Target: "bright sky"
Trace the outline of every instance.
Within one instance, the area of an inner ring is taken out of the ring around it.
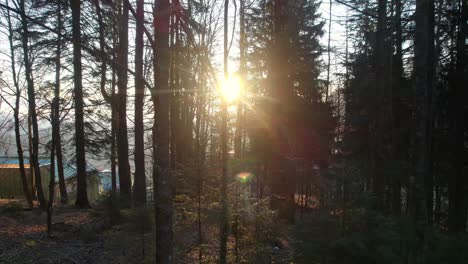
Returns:
[[[346,17],[347,7],[344,6],[332,0],[331,25],[331,33],[330,37],[331,41],[331,74],[332,88],[335,88],[336,82],[333,82],[334,78],[334,74],[343,72],[344,68],[341,66],[344,61],[346,32],[345,24],[344,22]],[[326,51],[328,43],[328,31],[330,20],[330,14],[329,10],[330,6],[330,0],[326,1],[323,1],[320,7],[320,11],[322,18],[326,23],[324,27],[324,31],[325,33],[322,38],[321,42]],[[322,57],[325,64],[328,62],[328,57],[325,51]],[[326,71],[323,71],[321,77],[326,80]]]
[[[341,64],[344,60],[345,32],[344,24],[339,21],[343,21],[346,15],[346,7],[333,1],[332,9],[331,26],[331,72],[332,88],[337,83],[333,83],[335,73],[343,72]],[[0,61],[2,68],[0,71],[4,71],[1,77],[5,80],[10,80],[9,73],[9,59],[7,55],[9,51],[8,41],[6,37],[6,28],[0,29]],[[320,7],[321,19],[325,20],[324,33],[321,42],[325,51],[322,57],[325,66],[328,60],[326,50],[328,39],[328,26],[330,13],[329,8],[330,0],[322,2]],[[238,68],[238,40],[239,22],[237,17],[235,22],[236,26],[232,47],[230,51],[229,72],[236,72]],[[215,60],[213,63],[218,70],[218,76],[222,78],[223,68],[222,70],[223,60],[223,32],[218,32],[218,42],[215,49]],[[230,12],[229,41],[231,41],[232,35],[232,28],[234,21],[234,6],[233,1],[230,1]],[[8,104],[0,103],[0,113],[10,110]],[[322,71],[321,78],[326,79],[326,71]],[[131,77],[129,75],[129,86],[134,85]],[[0,19],[5,20],[4,16],[1,16]],[[129,57],[130,62],[134,59]]]

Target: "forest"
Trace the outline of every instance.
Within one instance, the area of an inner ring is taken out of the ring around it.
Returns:
[[[0,0],[0,263],[200,263],[449,264],[468,264],[468,0],[52,0]]]

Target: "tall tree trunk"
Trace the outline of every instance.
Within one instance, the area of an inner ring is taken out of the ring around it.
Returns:
[[[32,132],[33,134],[32,129],[31,115],[29,109],[28,112],[28,116],[27,120],[28,128],[28,135],[29,163],[29,172],[31,176],[31,188],[32,200],[37,200],[37,195],[35,190],[36,190],[35,184],[34,169],[31,163],[31,158],[33,155],[33,146],[32,137],[33,139]]]
[[[17,78],[15,56],[15,48],[13,42],[13,31],[12,27],[10,13],[8,9],[7,11],[8,33],[8,37],[10,48],[11,63],[12,73],[12,77],[16,91],[15,98],[14,116],[15,136],[19,163],[22,186],[25,197],[29,207],[32,208],[33,204],[32,200],[31,193],[28,186],[25,168],[24,165],[23,151],[21,142],[20,127],[20,122],[19,118],[20,106],[21,93]]]
[[[400,122],[405,118],[402,114],[403,104],[402,106],[403,98],[402,86],[403,74],[403,56],[402,45],[403,41],[402,36],[402,27],[401,22],[402,8],[402,4],[401,0],[394,0],[394,7],[395,11],[394,20],[394,38],[395,54],[393,58],[393,75],[394,77],[392,82],[393,86],[392,89],[393,99],[392,97],[394,123],[393,125],[394,129],[398,129],[395,133],[394,147],[395,159],[401,164],[407,160],[407,144],[402,144],[402,138],[406,138],[406,135],[402,133]],[[401,175],[394,175],[392,186],[392,208],[393,214],[398,215],[401,213]]]
[[[52,218],[54,198],[55,180],[55,158],[56,140],[56,136],[57,130],[52,128],[52,138],[50,148],[50,171],[49,186],[49,190],[47,210],[47,232],[48,236],[51,236],[52,228]],[[54,98],[51,109],[51,120],[53,128],[57,125],[58,120],[58,116],[56,114],[55,108],[58,103],[58,98]]]
[[[63,153],[62,150],[60,126],[60,120],[58,121],[59,123],[58,128],[56,136],[56,144],[55,149],[56,153],[57,165],[57,170],[59,182],[60,200],[61,204],[67,204],[68,202],[68,194],[66,188],[65,180],[64,175]],[[60,118],[59,114],[57,118]]]
[[[195,154],[197,170],[197,221],[198,229],[197,227],[198,245],[198,263],[202,264],[203,256],[203,247],[202,249],[203,242],[202,219],[202,202],[203,180],[203,171],[205,162],[206,142],[205,144],[206,133],[205,128],[206,120],[205,116],[206,110],[206,84],[208,73],[206,64],[205,53],[203,48],[202,58],[200,62],[199,73],[201,76],[197,92],[196,117],[195,129],[196,137]],[[205,40],[205,36],[203,33],[202,38],[202,47],[206,47]]]
[[[228,228],[228,196],[227,192],[228,178],[228,164],[227,131],[227,122],[228,117],[227,102],[222,102],[221,107],[221,143],[222,161],[221,196],[221,204],[220,227],[220,246],[219,259],[221,264],[225,264],[227,260],[227,250]],[[228,77],[228,14],[229,0],[224,0],[224,78],[227,79]]]
[[[428,223],[427,206],[425,194],[425,190],[427,177],[430,173],[429,168],[429,157],[430,153],[429,144],[430,140],[429,135],[429,131],[431,127],[430,119],[431,97],[433,78],[432,72],[433,68],[432,54],[433,50],[433,20],[434,18],[433,1],[429,0],[416,0],[415,22],[416,20],[414,46],[415,44],[414,71],[414,120],[416,127],[414,139],[414,156],[415,158],[414,173],[410,180],[410,186],[411,190],[410,197],[410,214],[413,219],[413,224],[412,231],[418,245],[425,244],[425,235],[421,236],[416,236],[417,233],[425,233]],[[411,262],[416,262],[415,251],[413,249]]]
[[[82,74],[81,51],[81,27],[80,23],[81,9],[81,0],[71,0],[72,22],[73,51],[74,85],[75,122],[76,156],[77,178],[77,189],[76,206],[82,208],[89,207],[89,203],[87,195],[87,182],[85,152],[84,118],[83,108],[84,104],[82,85]]]
[[[111,80],[111,95],[106,91],[107,73],[107,61],[103,58],[101,65],[101,70],[100,91],[105,101],[110,105],[111,111],[111,132],[110,139],[111,143],[110,150],[111,181],[111,194],[114,199],[116,196],[117,185],[116,176],[116,140],[117,118],[117,103],[115,87],[116,87],[116,71],[118,71],[117,67],[115,63],[111,64],[112,75]],[[99,30],[99,39],[100,53],[105,54],[106,52],[105,26],[102,15],[102,10],[98,1],[94,1],[96,10]],[[116,61],[117,40],[119,37],[119,33],[117,25],[116,14],[112,18],[113,22],[112,31],[113,35],[112,40],[112,60]],[[121,17],[121,10],[119,5],[116,5],[118,10],[118,17]]]
[[[203,240],[201,212],[202,208],[202,197],[203,179],[204,157],[204,150],[205,148],[202,135],[204,132],[203,128],[202,119],[204,120],[204,111],[205,105],[204,101],[205,95],[205,79],[202,79],[199,89],[200,96],[197,96],[197,102],[196,123],[195,127],[196,139],[195,153],[197,174],[197,222],[198,250],[198,262],[202,264],[202,248]],[[204,69],[204,67],[201,68]]]
[[[246,48],[245,25],[245,0],[240,0],[239,21],[240,32],[239,41],[240,65],[239,69],[239,73],[240,77],[243,82],[243,89],[247,88],[245,82],[247,78],[246,73]],[[242,157],[242,142],[243,120],[244,120],[243,113],[243,99],[242,93],[237,106],[236,129],[235,133],[234,144],[235,157],[238,159]],[[243,91],[241,89],[241,94]]]
[[[170,5],[169,0],[160,0],[155,2],[154,17],[155,43],[154,52],[154,82],[157,89],[153,87],[152,94],[152,99],[155,106],[154,119],[153,143],[155,147],[155,154],[153,168],[153,183],[155,202],[156,240],[156,263],[169,264],[173,261],[173,201],[173,195],[169,147],[170,135],[170,123],[169,118],[170,98],[170,94],[164,92],[168,89],[169,73],[169,29]]]
[[[198,246],[198,263],[202,263],[202,248],[201,248],[203,241],[202,233],[201,210],[201,205],[202,183],[202,175],[201,152],[201,110],[202,112],[201,105],[202,107],[200,96],[197,96],[197,113],[195,129],[196,137],[195,156],[196,160],[197,186],[197,230],[198,242],[197,240]]]
[[[117,190],[117,177],[116,158],[117,160],[116,153],[116,146],[117,124],[117,114],[116,107],[113,102],[111,105],[111,151],[110,155],[111,169],[111,188],[112,196],[115,197]],[[116,72],[115,67],[112,67],[112,97],[114,101],[116,97]]]
[[[111,100],[109,102],[111,106],[111,151],[110,155],[111,163],[111,192],[113,197],[116,197],[117,189],[117,170],[116,141],[118,125],[118,121],[116,101],[116,81],[118,70],[116,66],[112,64],[111,96]],[[114,26],[112,28],[114,35],[112,39],[113,55],[113,59],[117,61],[117,52],[115,52],[118,48],[119,31],[118,29],[117,22],[114,15]]]
[[[39,201],[40,207],[44,209],[46,208],[46,203],[45,198],[43,192],[40,169],[38,160],[39,150],[39,136],[38,123],[36,109],[35,96],[35,92],[34,83],[32,79],[32,67],[31,62],[29,57],[30,53],[29,46],[29,33],[26,13],[24,0],[20,0],[21,21],[23,34],[22,39],[23,54],[25,71],[28,90],[28,95],[29,111],[31,119],[32,131],[32,150],[30,158],[30,163],[33,168],[37,197]]]
[[[54,150],[56,154],[59,184],[60,196],[62,205],[68,203],[68,197],[66,189],[64,174],[63,162],[63,158],[61,146],[60,125],[60,81],[61,59],[61,51],[62,41],[61,34],[63,25],[62,16],[62,8],[61,3],[62,2],[58,1],[57,18],[57,29],[59,33],[57,39],[56,62],[55,66],[56,66],[55,80],[53,109],[51,110],[55,113],[51,116],[55,119],[52,120],[53,132]]]
[[[128,140],[126,108],[127,102],[127,89],[128,75],[127,71],[128,63],[128,32],[129,10],[129,1],[123,1],[122,15],[120,19],[119,47],[118,56],[118,60],[119,64],[118,69],[118,78],[117,111],[118,117],[117,140],[118,165],[120,189],[120,194],[124,200],[131,199],[131,185],[130,170],[128,156]]]
[[[453,141],[452,146],[454,155],[453,160],[453,171],[449,179],[449,200],[448,223],[449,231],[453,233],[464,232],[466,228],[466,189],[467,181],[464,174],[464,169],[466,157],[465,142],[465,133],[467,128],[466,119],[467,114],[466,107],[468,95],[466,88],[467,79],[466,74],[466,39],[468,35],[468,3],[462,0],[461,13],[459,16],[459,29],[457,39],[457,51],[454,81],[451,84],[451,105],[453,110],[451,114],[452,120],[452,129]]]
[[[135,181],[134,194],[135,202],[137,205],[146,203],[146,183],[145,166],[144,143],[143,104],[144,106],[144,90],[143,67],[143,38],[144,16],[144,0],[137,0],[136,21],[135,50],[135,121],[134,125],[135,133],[135,147],[134,151],[135,163],[135,170],[134,183]]]
[[[331,58],[331,35],[332,15],[332,5],[333,1],[331,0],[329,0],[329,11],[328,30],[328,35],[327,54],[327,61],[328,59],[327,68],[327,80],[326,85],[325,102],[329,102],[328,101],[330,86],[330,78]]]
[[[175,106],[176,98],[177,94],[174,92],[175,88],[175,44],[175,25],[174,27],[175,21],[175,16],[170,16],[169,50],[170,54],[169,62],[170,66],[169,75],[169,88],[171,89],[170,112],[170,152],[171,170],[176,170],[176,164],[177,160],[176,156],[177,148],[176,149],[177,137],[176,121]]]
[[[385,180],[381,169],[382,163],[382,150],[385,143],[383,139],[384,128],[383,119],[386,120],[385,113],[384,99],[386,88],[385,82],[381,82],[386,78],[386,67],[387,61],[385,41],[386,34],[387,0],[378,0],[378,13],[376,39],[375,60],[375,85],[373,93],[374,109],[373,129],[372,133],[373,143],[371,147],[372,151],[373,181],[373,189],[376,199],[376,205],[379,210],[384,210],[384,202]]]

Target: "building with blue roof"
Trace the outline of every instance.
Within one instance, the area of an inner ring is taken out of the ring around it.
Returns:
[[[7,156],[5,157],[0,157],[0,198],[13,198],[24,197],[24,193],[21,180],[19,165],[19,159],[16,157]],[[93,166],[87,162],[87,185],[88,199],[92,201],[97,199],[104,188],[102,186],[101,179],[105,181],[106,176]],[[76,180],[77,170],[74,162],[64,162],[63,166],[64,170],[64,177],[68,196],[71,202],[76,194]],[[44,195],[48,196],[48,190],[50,175],[50,158],[40,157],[39,159],[39,163],[41,174],[41,179]],[[29,157],[23,159],[26,172],[26,176],[29,188],[33,197],[36,196],[34,173],[30,165]],[[58,173],[57,162],[55,162],[56,179],[55,180],[56,184],[54,192],[56,201],[60,200],[60,194],[58,184]]]

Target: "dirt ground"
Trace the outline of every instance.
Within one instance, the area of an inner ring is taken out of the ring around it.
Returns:
[[[154,263],[154,231],[141,230],[141,222],[132,220],[140,216],[128,216],[124,223],[112,223],[108,213],[105,208],[94,207],[88,210],[79,210],[71,206],[58,206],[54,208],[53,215],[52,236],[47,236],[46,222],[47,216],[45,212],[39,209],[30,209],[12,210],[5,212],[5,208],[13,201],[10,200],[0,200],[0,263],[109,263]],[[178,225],[175,231],[175,241],[176,245],[174,263],[197,263],[196,235],[194,226]],[[204,263],[216,263],[218,247],[216,226],[204,227],[206,244],[205,249]],[[292,263],[292,250],[288,241],[283,240],[283,247],[272,255],[268,263]],[[15,201],[22,204],[22,201]]]
[[[79,210],[69,206],[62,206],[54,209],[52,231],[51,236],[47,236],[46,221],[46,213],[39,209],[2,213],[0,210],[0,263],[128,263],[144,263],[144,256],[131,236],[125,236],[125,241],[114,241],[110,239],[114,232],[120,231],[118,225],[108,228],[110,225],[108,219],[94,216],[97,212],[90,210]],[[0,201],[0,206],[5,206],[6,201]]]

